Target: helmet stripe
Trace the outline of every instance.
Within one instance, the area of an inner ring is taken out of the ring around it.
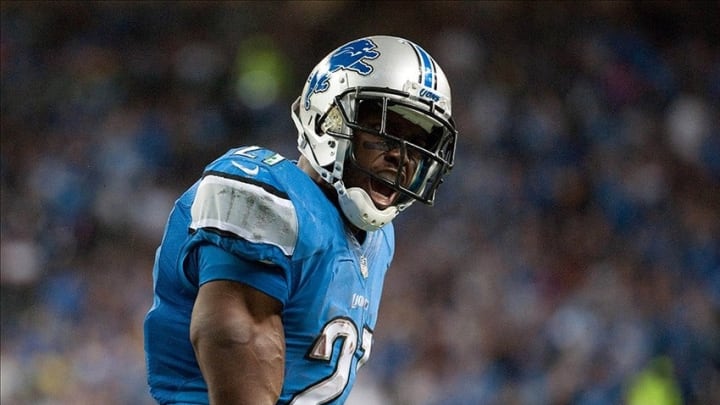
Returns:
[[[428,53],[419,46],[413,43],[412,45],[415,51],[418,56],[420,63],[420,84],[430,88],[436,89],[436,81],[435,66],[434,62]]]

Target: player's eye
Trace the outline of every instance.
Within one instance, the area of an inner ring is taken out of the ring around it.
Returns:
[[[400,147],[400,142],[394,140],[388,139],[381,139],[383,140],[371,141],[367,141],[363,142],[363,146],[367,149],[375,150],[379,150],[384,152],[388,152],[392,150],[396,149]]]

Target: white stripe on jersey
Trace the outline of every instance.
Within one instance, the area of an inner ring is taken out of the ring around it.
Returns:
[[[298,222],[295,209],[291,201],[271,193],[259,186],[223,177],[212,175],[206,175],[200,183],[191,210],[192,221],[191,228],[195,229],[210,227],[234,234],[251,242],[268,244],[276,246],[282,250],[285,255],[291,256],[295,248],[298,231]]]

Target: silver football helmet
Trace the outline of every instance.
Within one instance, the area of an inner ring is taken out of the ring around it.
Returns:
[[[372,232],[388,223],[416,200],[431,205],[434,201],[436,190],[453,166],[457,133],[451,113],[451,90],[445,74],[432,57],[418,45],[405,39],[387,36],[372,36],[347,43],[327,55],[311,72],[300,97],[293,103],[291,115],[298,130],[298,148],[322,179],[334,187],[338,194],[340,207],[349,221],[360,229]],[[399,148],[401,157],[418,156],[417,168],[407,179],[397,174],[394,180],[379,176],[358,164],[353,151],[353,133],[358,130],[375,135],[391,148]],[[389,207],[379,209],[365,190],[358,187],[346,188],[342,178],[345,164],[352,164],[372,178],[399,193],[399,198]],[[427,132],[421,142],[402,138],[389,133],[385,124],[388,112],[395,112]],[[358,121],[359,106],[365,102],[377,104],[382,112],[382,124],[375,128],[363,127]]]

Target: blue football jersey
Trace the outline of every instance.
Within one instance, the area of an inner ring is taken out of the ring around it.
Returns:
[[[394,253],[394,236],[392,223],[368,235],[360,245],[349,232],[340,213],[315,182],[292,162],[271,151],[257,147],[246,147],[231,150],[206,167],[202,178],[178,199],[170,215],[162,242],[157,251],[153,274],[154,301],[144,324],[148,381],[152,395],[160,403],[208,403],[207,388],[196,360],[189,336],[191,313],[200,284],[216,277],[245,283],[279,300],[283,305],[282,318],[286,343],[286,357],[283,389],[278,404],[342,404],[348,396],[359,368],[369,358],[384,278]],[[223,274],[199,276],[197,262],[191,259],[198,247],[209,243],[244,260],[259,264],[249,269],[241,267]]]

